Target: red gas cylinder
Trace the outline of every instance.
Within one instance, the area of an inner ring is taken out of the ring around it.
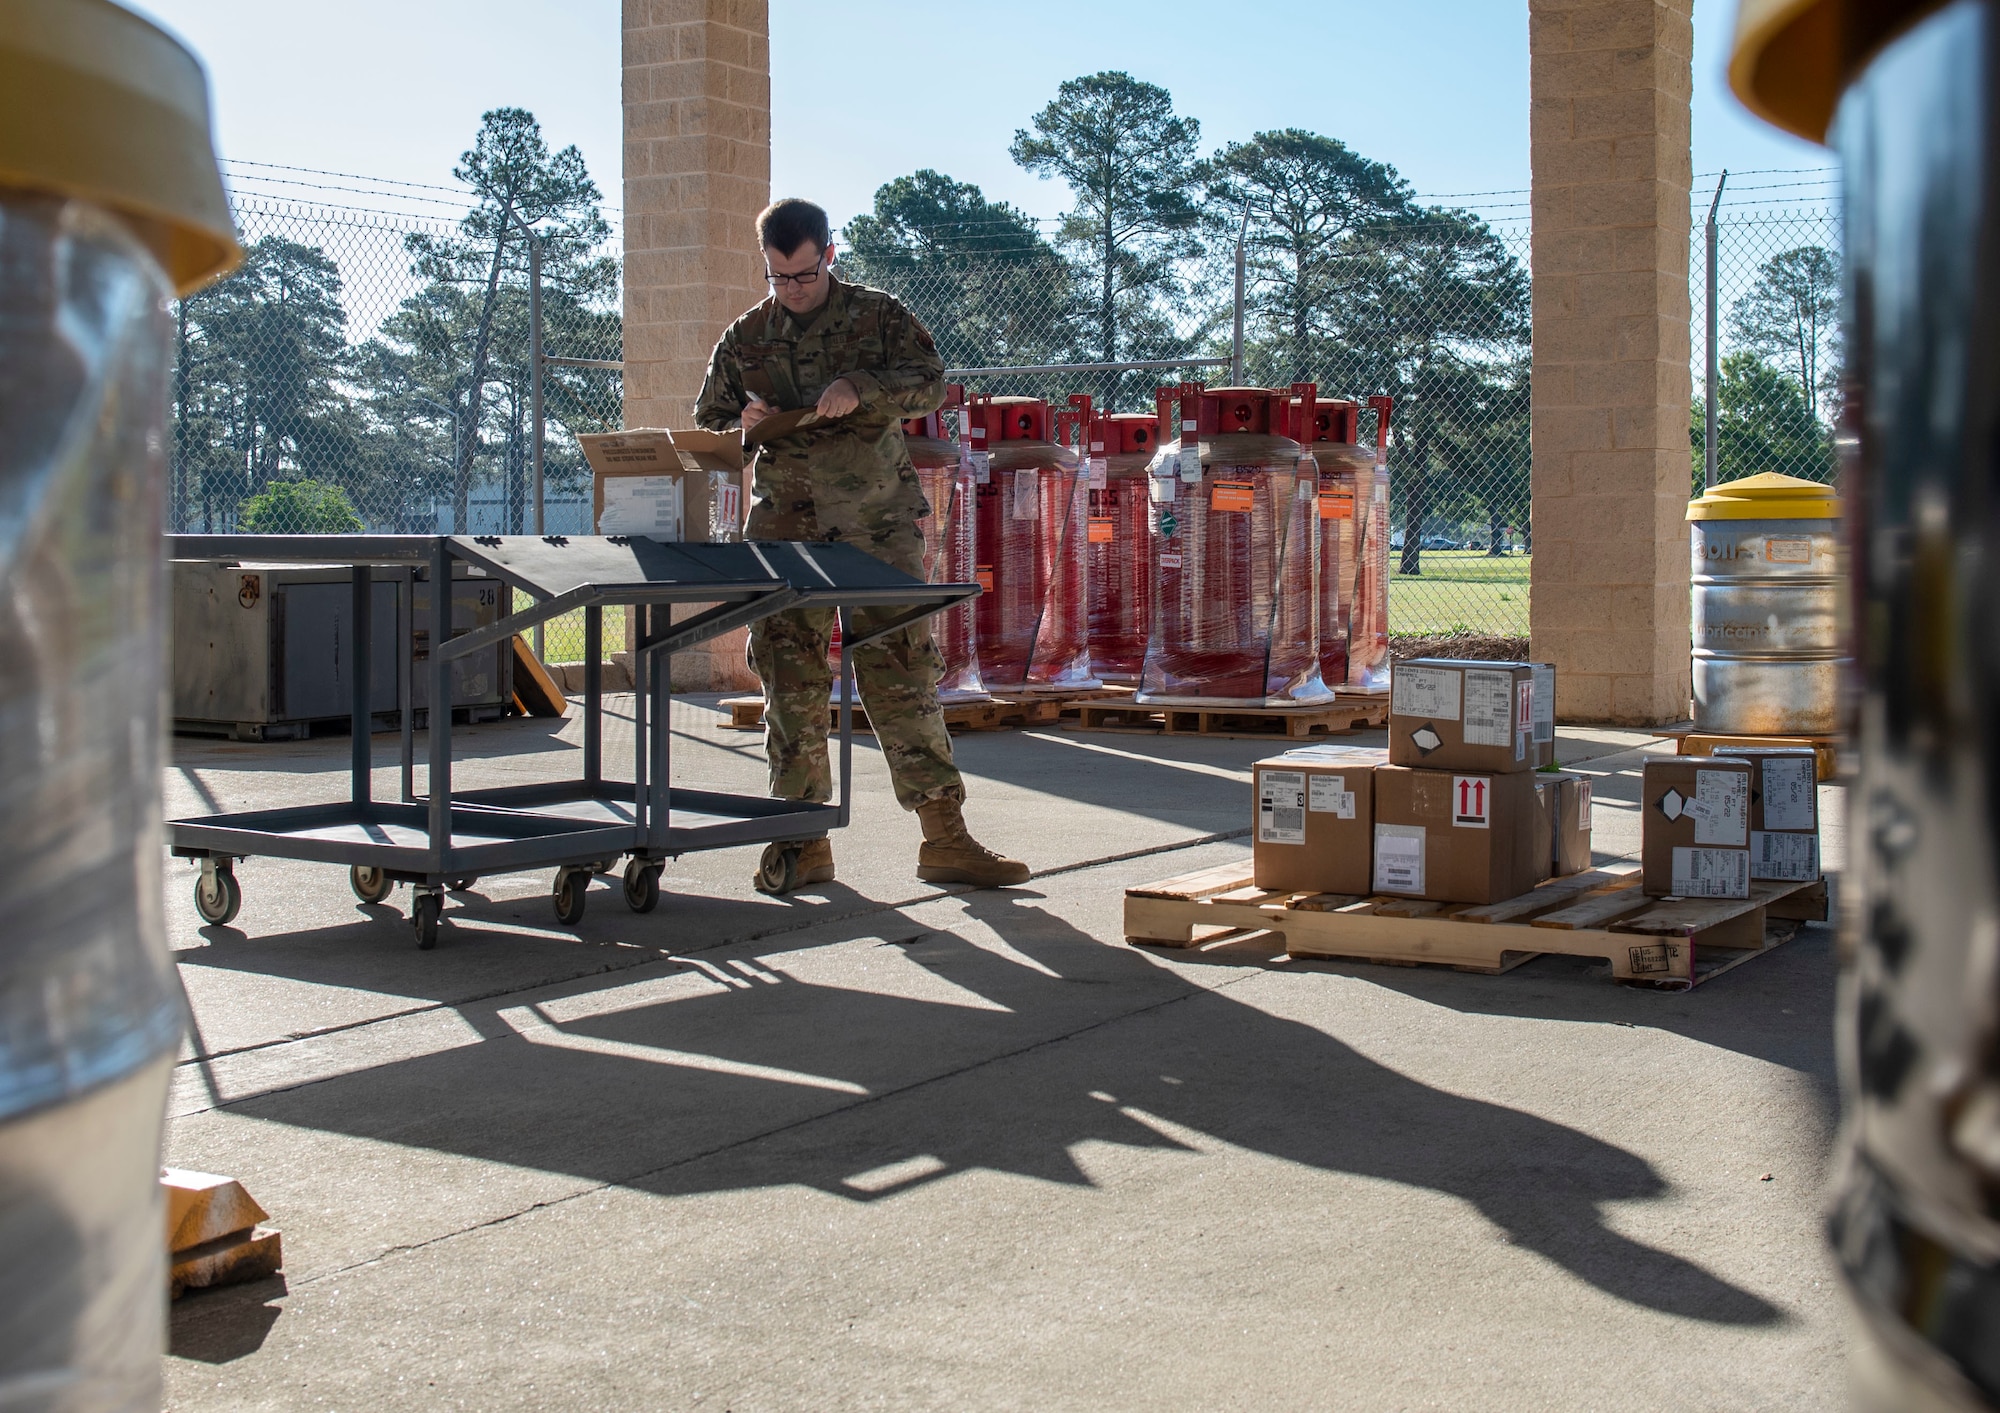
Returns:
[[[1285,389],[1204,389],[1199,383],[1181,385],[1179,439],[1156,456],[1152,481],[1157,573],[1155,619],[1136,700],[1142,703],[1290,705],[1330,700],[1333,691],[1322,681],[1318,657],[1318,530],[1316,477],[1301,473],[1302,447],[1287,431],[1289,394]]]
[[[1105,682],[1136,683],[1140,677],[1152,621],[1155,555],[1151,541],[1148,469],[1159,444],[1161,420],[1145,414],[1120,413],[1093,417],[1088,465],[1089,505],[1088,561],[1089,637],[1093,673]]]
[[[968,583],[974,581],[974,480],[971,460],[963,454],[962,443],[950,436],[946,415],[962,407],[962,390],[953,385],[941,411],[904,422],[905,441],[931,512],[922,520],[925,579],[931,583]],[[966,601],[933,615],[928,624],[944,664],[938,687],[940,701],[987,700],[978,662],[974,602]]]
[[[1318,477],[1318,516],[1320,524],[1319,657],[1323,681],[1336,688],[1347,685],[1350,673],[1350,628],[1356,589],[1358,533],[1357,507],[1363,504],[1361,478],[1372,475],[1373,453],[1354,444],[1360,405],[1350,400],[1319,400],[1314,384],[1295,384],[1291,406],[1292,430],[1312,464],[1310,472]]]
[[[1054,415],[1045,400],[1021,397],[974,397],[965,413],[974,448],[984,441],[984,457],[974,456],[976,578],[985,591],[976,602],[977,648],[982,678],[988,691],[1074,690],[1101,685],[1092,677],[1087,632],[1087,482],[1075,453],[1058,444],[1058,420],[1069,423],[1073,414]]]

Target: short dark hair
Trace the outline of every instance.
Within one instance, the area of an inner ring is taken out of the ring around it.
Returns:
[[[784,198],[766,207],[757,217],[756,228],[760,244],[788,257],[796,252],[802,243],[811,240],[822,253],[829,247],[831,239],[828,215],[822,207],[799,198]]]

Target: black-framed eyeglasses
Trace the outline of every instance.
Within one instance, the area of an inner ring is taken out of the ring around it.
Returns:
[[[773,272],[767,267],[766,278],[768,283],[774,287],[787,284],[802,288],[809,287],[817,282],[826,265],[826,252],[822,252],[821,257],[812,269],[797,274]]]

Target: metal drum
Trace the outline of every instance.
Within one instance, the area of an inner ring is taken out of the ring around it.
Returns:
[[[1833,734],[1838,726],[1839,683],[1845,665],[1841,643],[1840,507],[1828,485],[1768,472],[1726,483],[1691,503],[1693,719],[1698,730],[1749,735]]]
[[[184,1020],[163,926],[160,784],[167,656],[162,536],[173,293],[188,293],[238,256],[209,141],[205,83],[196,60],[163,33],[114,5],[77,0],[14,0],[0,29],[8,122],[0,122],[0,620],[0,830],[9,851],[0,889],[0,1260],[10,1291],[0,1302],[0,1409],[52,1412],[159,1409],[166,1283],[159,1153],[168,1078]]]

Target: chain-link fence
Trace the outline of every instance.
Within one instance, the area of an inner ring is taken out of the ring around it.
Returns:
[[[181,303],[169,525],[180,531],[524,532],[534,525],[528,262],[525,240],[498,224],[239,195],[236,218],[249,256],[239,273]],[[1242,352],[1244,381],[1268,387],[1311,379],[1326,397],[1392,396],[1391,633],[1403,638],[1525,638],[1529,623],[1529,236],[1524,193],[1494,193],[1486,212],[1441,205],[1358,231],[1305,264],[1253,239],[1245,249]],[[972,367],[1230,356],[1235,312],[1233,247],[1150,266],[1144,282],[1106,283],[1044,239],[1025,237],[962,249],[885,245],[857,221],[840,238],[843,272],[897,293],[925,320],[949,366]],[[1764,470],[1831,479],[1838,257],[1836,220],[1822,189],[1797,207],[1774,208],[1767,197],[1826,179],[1753,173],[1718,210],[1718,479]],[[589,476],[574,434],[620,426],[620,372],[563,360],[617,362],[621,345],[616,241],[544,260],[543,527],[552,534],[589,531]],[[975,390],[1063,398],[1084,391],[1110,410],[1151,411],[1158,373],[983,376]],[[1700,489],[1706,414],[1704,200],[1693,221],[1694,479]],[[547,655],[559,661],[581,655],[581,624],[558,620],[547,629]]]

